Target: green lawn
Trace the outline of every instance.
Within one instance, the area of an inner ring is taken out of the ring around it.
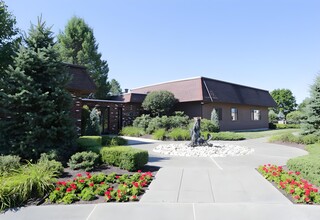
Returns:
[[[243,136],[247,139],[253,139],[257,138],[273,136],[274,135],[278,135],[290,132],[300,132],[300,129],[276,129],[278,130],[273,130],[259,131],[241,132],[233,132],[235,133]]]

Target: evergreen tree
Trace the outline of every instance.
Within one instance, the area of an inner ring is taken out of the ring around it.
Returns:
[[[16,24],[16,20],[14,16],[9,12],[8,11],[7,7],[3,1],[1,0],[0,3],[0,57],[0,81],[3,74],[4,74],[4,70],[11,64],[13,60],[12,57],[14,55],[14,51],[18,48],[18,44],[20,41],[20,37],[18,37],[18,30],[15,26]]]
[[[74,124],[70,116],[70,111],[72,103],[72,99],[70,93],[65,90],[65,86],[70,81],[70,77],[60,59],[59,55],[54,47],[54,38],[50,29],[46,27],[44,22],[39,19],[37,25],[32,25],[28,35],[14,60],[14,65],[9,67],[4,78],[0,83],[0,115],[5,115],[5,120],[0,120],[0,127],[2,136],[0,138],[0,148],[3,152],[17,154],[25,158],[37,158],[43,152],[54,150],[66,156],[65,150],[70,149],[73,143],[75,133]]]
[[[305,108],[305,113],[306,119],[302,125],[302,128],[305,134],[308,134],[313,133],[317,135],[320,135],[320,75],[318,75],[315,80],[314,84],[311,87],[310,94],[310,98],[308,102],[308,104]]]
[[[90,113],[89,121],[88,121],[85,135],[101,135],[100,117],[100,114],[97,108],[93,108]]]
[[[216,128],[215,130],[219,131],[220,130],[219,117],[216,109],[214,107],[211,113],[211,120],[212,122]]]
[[[93,34],[93,30],[87,25],[83,19],[73,16],[69,21],[65,28],[65,32],[58,35],[58,47],[63,60],[65,62],[82,65],[86,67],[88,70],[97,86],[97,90],[93,97],[100,99],[106,99],[110,88],[110,86],[107,81],[108,77],[109,68],[108,67],[107,61],[101,59],[102,54],[98,52],[98,45],[95,38]]]
[[[118,81],[114,79],[112,79],[110,83],[110,95],[114,96],[119,95],[121,94],[122,90]]]

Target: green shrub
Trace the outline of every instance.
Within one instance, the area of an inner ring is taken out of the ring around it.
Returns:
[[[38,165],[46,167],[49,170],[58,175],[62,174],[64,170],[62,163],[55,160],[50,159],[50,156],[48,154],[44,153],[42,155],[41,153],[40,159],[38,161]]]
[[[111,140],[112,138],[110,136],[104,135],[102,136],[101,137],[101,144],[102,146],[106,146],[110,145]]]
[[[133,127],[137,127],[143,129],[145,131],[147,128],[149,124],[149,123],[151,120],[152,119],[150,115],[146,114],[148,115],[144,115],[145,114],[141,115],[142,116],[136,118],[133,122]]]
[[[120,132],[121,135],[125,136],[138,137],[144,135],[145,131],[144,133],[144,130],[141,128],[130,126],[126,126],[128,127],[124,127]]]
[[[166,129],[179,128],[188,128],[189,122],[189,117],[184,114],[184,112],[178,111],[176,111],[174,116],[170,116],[169,119],[169,127]]]
[[[287,162],[287,165],[290,170],[299,171],[303,177],[309,181],[313,184],[319,187],[320,187],[320,156],[319,154],[317,155],[308,155],[295,158],[291,159]]]
[[[31,164],[29,163],[18,170],[5,176],[0,177],[0,210],[4,210],[11,207],[15,207],[19,206],[23,204],[29,200],[35,198],[42,198],[49,192],[54,189],[54,185],[56,174],[51,168],[40,163],[36,164]]]
[[[211,132],[218,132],[219,130],[219,125],[215,124],[213,121],[206,119],[202,119],[201,122],[201,131],[204,132],[206,131]]]
[[[190,131],[186,129],[179,128],[175,128],[173,129],[168,133],[168,137],[174,140],[189,140],[191,139],[190,135]]]
[[[82,136],[77,139],[77,142],[81,150],[87,150],[87,149],[99,146],[102,146],[102,137],[100,136]]]
[[[137,149],[131,147],[125,146],[118,146],[116,147],[106,147],[102,148],[100,152],[101,154],[101,158],[103,162],[108,164],[120,167],[120,168],[132,171],[140,169],[148,162],[148,151]]]
[[[164,140],[166,137],[166,130],[164,129],[159,129],[155,131],[152,136],[154,138],[152,139],[160,140]]]
[[[78,169],[82,169],[86,171],[92,170],[94,167],[98,165],[99,161],[99,156],[97,153],[91,152],[79,152],[73,155],[72,155],[68,163],[68,164],[70,167],[70,168],[75,170]]]
[[[162,128],[166,128],[166,129],[170,126],[169,123],[168,117],[167,116],[157,117],[159,116],[152,118],[150,121],[146,130],[146,133],[150,134],[154,132],[156,130]]]
[[[120,137],[112,137],[111,142],[110,140],[110,145],[108,146],[116,146],[127,145],[128,143],[129,142],[125,139]]]
[[[3,156],[1,154],[0,159],[0,176],[4,175],[11,172],[12,171],[19,169],[21,165],[20,164],[20,159],[22,159],[18,156],[13,155],[9,155]]]
[[[271,136],[269,139],[270,142],[274,142],[278,141],[285,142],[300,143],[299,137],[294,135],[291,133],[286,133],[279,135]]]
[[[245,138],[245,137],[239,134],[238,134],[231,132],[220,132],[216,133],[210,133],[211,137],[212,135],[212,140],[218,140],[229,141],[233,141],[244,140]],[[202,135],[202,137],[203,135],[206,139],[209,132],[203,132]]]
[[[301,136],[302,142],[302,143],[306,145],[313,144],[319,142],[319,137],[317,135],[313,134],[308,134],[310,135],[305,135]]]
[[[300,128],[300,125],[298,124],[276,124],[276,128],[279,129],[283,129],[296,128]]]

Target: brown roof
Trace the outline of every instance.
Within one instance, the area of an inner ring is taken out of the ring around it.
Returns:
[[[71,75],[72,78],[70,83],[67,85],[67,89],[70,91],[75,91],[79,92],[83,94],[89,94],[95,92],[96,88],[96,86],[85,67],[78,65],[70,64],[66,64],[68,70]]]
[[[204,77],[197,77],[195,78],[187,79],[168,82],[144,87],[133,89],[132,88],[131,92],[136,93],[141,93],[146,94],[152,91],[166,90],[172,92],[177,99],[181,102],[201,101],[208,102],[220,102],[225,103],[240,104],[271,107],[276,106],[276,104],[271,96],[268,91],[260,89],[250,87],[227,82],[217,80]]]
[[[125,102],[128,103],[126,102],[137,103],[142,103],[144,100],[146,96],[146,94],[130,93],[125,93],[127,94],[123,94],[119,96],[114,96],[110,98],[110,100],[121,101]]]

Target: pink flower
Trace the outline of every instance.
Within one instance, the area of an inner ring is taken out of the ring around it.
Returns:
[[[79,181],[80,183],[84,183],[84,179],[80,179]]]
[[[143,171],[139,170],[136,172],[140,173]]]
[[[300,175],[300,172],[298,171],[294,173],[297,175]]]
[[[296,191],[293,189],[292,189],[290,190],[290,194],[292,194]]]
[[[78,172],[77,177],[82,177],[82,175],[83,174],[79,173]]]

